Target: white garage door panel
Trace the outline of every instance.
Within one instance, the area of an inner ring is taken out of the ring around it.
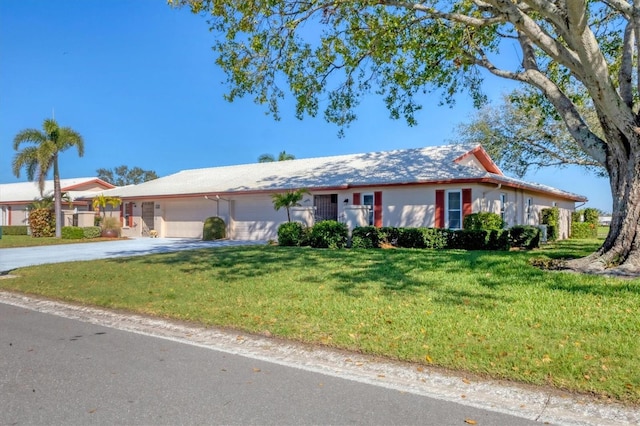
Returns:
[[[270,197],[261,197],[244,200],[236,200],[234,207],[234,234],[232,238],[240,240],[260,240],[277,239],[277,229],[280,224],[286,221],[286,211],[282,210],[278,211],[274,210],[272,201]]]
[[[165,211],[165,237],[177,237],[200,238],[202,237],[203,224],[205,219],[210,216],[215,215],[215,204],[207,200],[192,200],[188,201],[179,201],[167,202],[164,207]]]

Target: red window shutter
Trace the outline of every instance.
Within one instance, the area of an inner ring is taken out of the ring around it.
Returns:
[[[359,193],[354,193],[353,196],[353,205],[360,205],[361,203],[361,194]]]
[[[472,214],[472,192],[471,188],[465,188],[467,189],[462,189],[462,201],[463,215],[463,220],[466,215]]]
[[[374,226],[377,227],[382,227],[382,192],[380,191],[376,191],[378,192],[374,192]]]
[[[124,226],[124,203],[120,203],[120,221],[122,226]]]
[[[8,218],[8,224],[9,226],[13,225],[12,220],[12,208],[11,206],[7,206]]]
[[[131,202],[127,204],[127,212],[126,212],[128,216],[128,224],[126,224],[130,227],[133,227],[133,203]]]
[[[444,212],[445,204],[445,190],[436,190],[436,194],[435,217],[435,228],[445,228],[445,216]]]

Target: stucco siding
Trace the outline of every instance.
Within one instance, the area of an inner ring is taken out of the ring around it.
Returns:
[[[383,206],[383,226],[411,227],[433,227],[435,223],[435,187],[421,186],[408,188],[390,189],[383,190],[382,200]]]
[[[274,209],[271,197],[267,195],[238,197],[233,200],[231,206],[231,215],[233,219],[230,228],[231,233],[230,238],[238,240],[262,240],[277,239],[277,229],[280,224],[287,221],[286,210],[282,209],[278,211]]]

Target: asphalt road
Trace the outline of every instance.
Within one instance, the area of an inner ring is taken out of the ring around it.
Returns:
[[[0,424],[65,424],[385,424],[458,425],[471,424],[486,425],[533,425],[534,421],[414,394],[307,371],[165,339],[124,331],[0,303]]]

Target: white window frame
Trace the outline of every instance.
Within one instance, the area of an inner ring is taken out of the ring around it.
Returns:
[[[448,229],[462,229],[463,225],[462,220],[463,222],[463,209],[462,190],[447,190],[445,194],[445,227]],[[454,193],[457,193],[459,197],[459,209],[451,210],[449,204],[449,196]],[[452,212],[456,212],[457,210],[459,217],[459,225],[461,226],[455,228],[451,226],[450,221],[450,217]]]
[[[504,224],[506,224],[507,223],[506,219],[507,201],[508,203],[507,193],[502,192],[504,193],[500,193],[500,211],[499,213]]]
[[[373,226],[374,224],[374,211],[375,197],[373,192],[369,193],[362,193],[361,196],[361,204],[368,207],[368,214],[367,221],[369,226]],[[371,198],[371,204],[369,204],[365,203],[365,198],[370,196]]]

